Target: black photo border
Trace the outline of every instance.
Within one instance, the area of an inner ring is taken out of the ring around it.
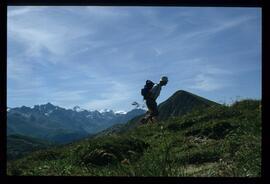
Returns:
[[[266,44],[269,39],[269,31],[266,31],[267,28],[266,23],[266,12],[265,1],[259,0],[162,0],[111,0],[0,0],[0,38],[1,42],[0,63],[1,88],[0,115],[1,120],[0,125],[1,125],[0,132],[1,139],[0,148],[1,152],[0,157],[0,167],[1,180],[5,179],[8,182],[24,182],[23,180],[37,183],[42,182],[47,183],[52,181],[59,183],[91,183],[102,182],[109,183],[123,181],[126,183],[132,182],[139,183],[137,182],[148,183],[165,183],[169,182],[184,183],[246,183],[262,183],[267,176],[267,170],[268,162],[265,161],[268,155],[266,151],[269,146],[270,139],[267,139],[268,130],[267,127],[267,123],[265,120],[267,114],[266,110],[269,103],[269,99],[267,96],[268,92],[266,86],[267,74],[266,70],[270,61],[268,61]],[[6,131],[7,115],[6,111],[7,105],[7,12],[8,6],[165,6],[200,7],[256,7],[262,9],[262,115],[263,119],[262,124],[262,168],[261,177],[253,178],[228,178],[222,178],[214,177],[216,178],[176,177],[95,177],[77,177],[69,176],[71,177],[31,176],[22,177],[18,176],[7,176],[6,171]]]

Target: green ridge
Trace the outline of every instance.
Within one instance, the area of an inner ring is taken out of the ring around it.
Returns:
[[[261,176],[261,100],[243,100],[230,106],[218,105],[211,105],[206,108],[197,108],[181,116],[173,116],[156,124],[148,124],[135,127],[124,131],[82,140],[61,147],[38,151],[15,161],[9,161],[7,165],[7,175],[47,175],[82,176],[179,176],[183,177],[188,176],[225,176],[256,177]]]
[[[46,149],[53,146],[57,146],[54,143],[39,139],[27,136],[16,134],[12,135],[7,136],[7,159],[10,160],[17,159],[26,155],[34,151],[40,150],[42,149]]]

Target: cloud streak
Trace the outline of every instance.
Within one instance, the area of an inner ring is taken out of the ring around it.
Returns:
[[[66,17],[61,17],[58,21],[53,19],[53,11],[50,12],[51,8],[38,8],[30,7],[25,9],[12,10],[8,15],[8,38],[17,42],[23,43],[27,51],[23,54],[28,57],[40,57],[48,53],[51,55],[61,57],[59,56],[63,56],[73,49],[73,44],[83,37],[92,34],[91,30],[87,29],[82,26],[76,26],[72,24],[75,22],[71,22],[64,24],[59,24],[59,20],[60,21]],[[47,16],[43,16],[44,13],[48,13],[49,10],[49,14]],[[20,14],[25,16],[19,16]]]
[[[104,91],[100,93],[98,98],[96,99],[91,100],[84,104],[83,105],[84,107],[89,108],[94,107],[98,109],[99,110],[103,109],[104,107],[108,107],[114,105],[118,105],[122,103],[128,103],[128,105],[130,101],[129,98],[131,96],[131,92],[128,88],[128,87],[121,83],[114,81],[113,81],[108,84],[108,88],[104,90]]]
[[[88,109],[98,109],[111,108],[117,110],[128,110],[132,101],[141,101],[140,90],[147,78],[157,82],[161,75],[168,75],[170,82],[164,89],[159,100],[164,100],[176,90],[187,89],[199,95],[212,94],[209,98],[215,99],[215,93],[225,91],[230,96],[236,96],[232,86],[243,91],[250,96],[258,96],[260,89],[252,90],[246,85],[246,81],[251,80],[255,83],[260,83],[260,47],[256,47],[260,42],[260,10],[256,9],[196,8],[176,8],[122,7],[9,7],[8,12],[8,106],[29,105],[51,102],[70,108],[76,104]]]

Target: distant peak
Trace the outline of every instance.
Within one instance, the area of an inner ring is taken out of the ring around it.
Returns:
[[[184,90],[179,90],[174,93],[176,94],[181,93],[181,94],[185,93],[183,94],[189,94],[191,93]]]
[[[179,90],[175,92],[172,96],[188,96],[199,97],[201,97],[190,92],[183,90]]]
[[[75,109],[80,108],[80,106],[77,106],[77,105],[72,108]]]
[[[45,104],[36,105],[33,107],[38,106],[43,106],[50,107],[54,107],[54,105],[49,102]]]
[[[115,111],[115,114],[127,114],[127,112],[126,111],[118,110],[120,111]]]
[[[34,108],[38,109],[40,111],[41,110],[42,111],[46,111],[53,110],[57,109],[57,106],[55,106],[49,102],[47,104],[37,105],[34,106]]]
[[[107,109],[102,109],[98,111],[101,113],[106,113],[113,112],[113,110]]]
[[[81,112],[85,110],[83,109],[82,108],[78,106],[74,106],[73,109],[73,110],[77,112]]]
[[[30,110],[31,108],[24,105],[20,107],[21,109],[26,110]]]

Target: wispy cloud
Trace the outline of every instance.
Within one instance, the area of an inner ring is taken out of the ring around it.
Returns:
[[[40,7],[38,8],[29,6],[25,6],[23,7],[16,7],[15,9],[12,7],[8,7],[8,17],[11,18],[22,16],[26,14],[32,13],[35,12],[41,11],[47,8],[48,7]]]
[[[62,23],[58,22],[65,19],[65,17],[60,18],[60,20],[56,20],[52,18],[53,12],[50,13],[50,8],[29,7],[23,9],[13,10],[9,13],[8,18],[8,37],[12,40],[23,44],[26,48],[25,56],[30,57],[34,57],[41,56],[48,53],[52,55],[59,56],[63,56],[69,52],[73,48],[73,44],[80,38],[88,35],[92,33],[91,30],[87,29],[82,26],[76,26],[76,22]],[[49,14],[47,16],[43,16],[44,13],[48,13],[49,10]],[[21,14],[25,16],[16,16]]]
[[[8,73],[7,74],[8,79],[18,80],[22,78],[23,78],[24,75],[27,74],[31,73],[32,69],[31,66],[29,66],[21,62],[18,62],[18,58],[13,59],[12,57],[8,57],[7,70]]]
[[[205,91],[213,91],[215,90],[224,88],[226,84],[223,83],[219,80],[213,77],[209,76],[205,74],[200,74],[196,75],[192,82],[192,85],[188,88],[195,89]]]
[[[96,99],[91,100],[86,103],[85,103],[81,106],[83,106],[86,108],[92,108],[94,107],[100,110],[106,107],[118,105],[122,103],[126,103],[128,104],[132,102],[129,99],[131,95],[132,92],[129,90],[127,86],[121,83],[114,81],[113,81],[107,86],[109,87],[103,90],[105,91],[101,91],[98,98]]]
[[[193,65],[189,66],[192,67],[192,68],[189,73],[185,74],[185,76],[189,76],[191,77],[187,79],[187,83],[186,87],[192,89],[194,89],[204,91],[214,91],[222,89],[230,86],[232,81],[233,76],[234,78],[234,73],[228,68],[223,68],[220,66],[211,61],[204,59],[206,58],[201,58],[195,60]]]
[[[254,79],[254,82],[259,82],[260,65],[256,66],[260,58],[260,49],[255,46],[259,44],[259,14],[259,10],[253,10],[217,8],[190,8],[178,7],[170,8],[158,7],[154,8],[148,7],[67,7],[9,7],[8,12],[8,88],[9,104],[27,103],[32,105],[46,101],[50,101],[68,107],[79,105],[85,108],[97,109],[110,108],[121,110],[130,108],[130,102],[141,100],[140,90],[147,78],[158,82],[161,75],[168,75],[170,82],[162,94],[162,98],[167,98],[169,94],[180,88],[193,90],[197,92],[214,93],[222,90],[234,96],[234,92],[229,86],[243,86],[244,81]],[[245,26],[252,29],[244,30]]]

